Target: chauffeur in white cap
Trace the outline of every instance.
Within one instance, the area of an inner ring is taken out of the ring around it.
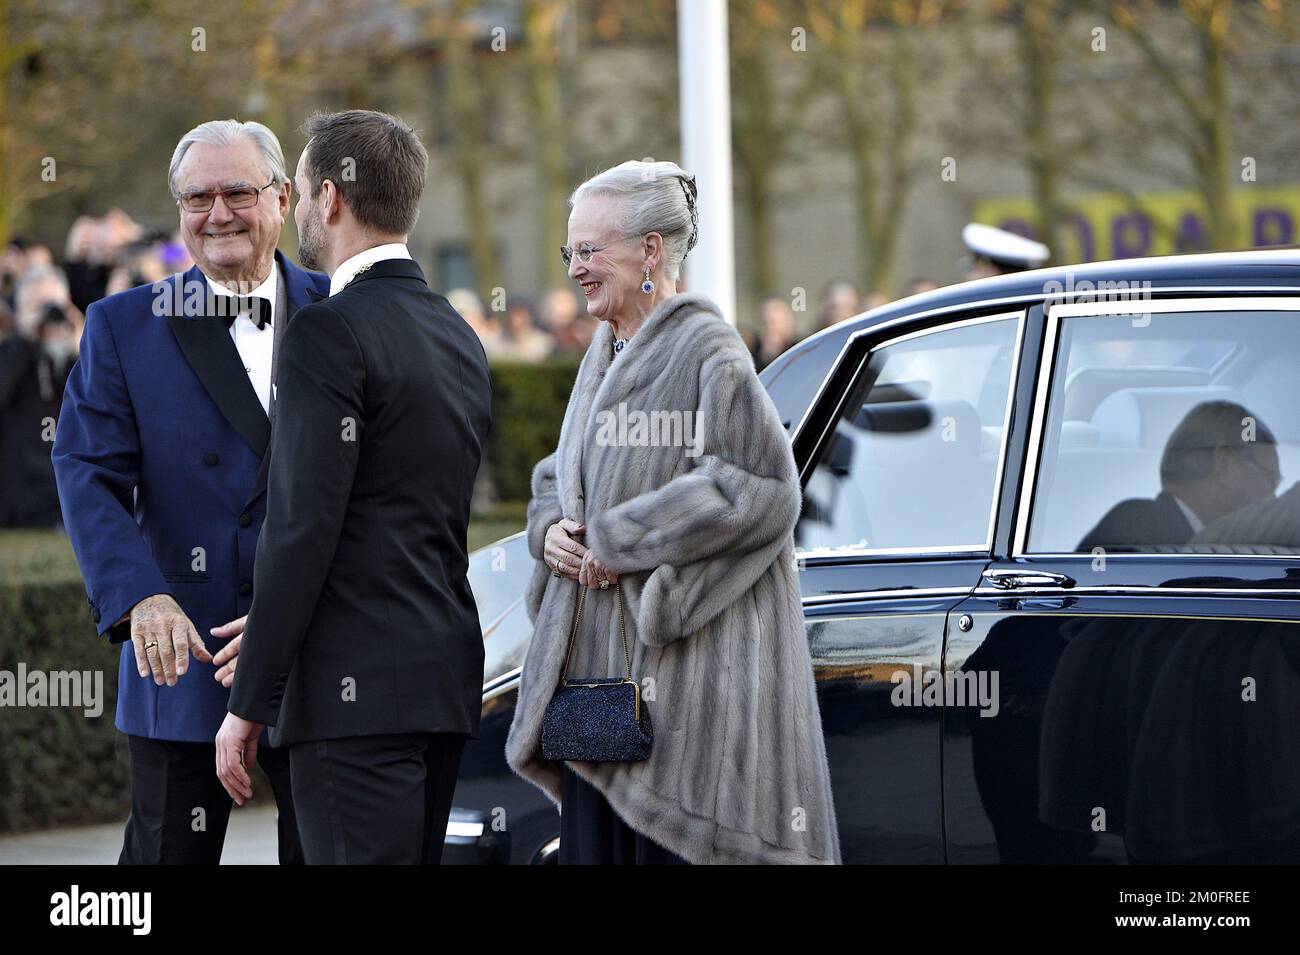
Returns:
[[[1040,267],[1050,256],[1050,249],[1044,244],[1004,230],[978,223],[969,223],[962,229],[962,240],[970,251],[972,260],[965,276],[968,280],[1010,273]]]

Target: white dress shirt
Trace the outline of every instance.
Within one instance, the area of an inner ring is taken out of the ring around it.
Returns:
[[[271,306],[271,320],[260,330],[250,318],[251,310],[242,311],[231,324],[230,332],[261,405],[268,416],[271,396],[271,377],[274,336],[274,323],[280,319],[275,313],[278,288],[278,265],[274,264],[267,279],[248,295],[269,299]],[[230,296],[236,294],[224,286],[209,279],[208,284],[214,294]]]
[[[395,259],[412,259],[406,244],[400,243],[389,243],[364,250],[349,258],[339,265],[331,277],[330,295],[337,294],[363,269],[380,261]]]

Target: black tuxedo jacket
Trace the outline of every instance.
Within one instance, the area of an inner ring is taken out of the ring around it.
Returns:
[[[411,260],[385,260],[358,274],[344,290],[298,311],[282,345],[268,476],[268,512],[256,554],[253,598],[229,703],[229,712],[272,727],[272,744],[405,732],[462,732],[477,735],[481,703],[483,644],[475,603],[467,577],[467,530],[471,494],[490,425],[490,390],[486,357],[476,334],[444,298],[429,289],[418,266]]]
[[[1118,550],[1139,550],[1144,546],[1179,546],[1188,544],[1194,532],[1173,495],[1163,489],[1155,499],[1129,499],[1116,504],[1084,538],[1077,547],[1077,551],[1088,551],[1097,546]]]

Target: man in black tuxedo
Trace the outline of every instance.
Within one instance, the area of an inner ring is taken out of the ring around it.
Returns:
[[[466,538],[471,494],[491,420],[487,359],[475,333],[443,297],[431,291],[404,244],[416,218],[427,165],[427,154],[413,131],[399,118],[356,110],[311,118],[303,129],[311,138],[298,164],[300,258],[331,275],[330,296],[301,310],[285,337],[277,385],[277,412],[268,477],[268,516],[258,548],[252,605],[238,654],[226,720],[217,737],[217,775],[238,804],[252,795],[248,776],[261,724],[271,725],[271,743],[289,746],[294,802],[307,863],[438,863],[463,744],[478,732],[484,651],[475,603],[467,578]]]

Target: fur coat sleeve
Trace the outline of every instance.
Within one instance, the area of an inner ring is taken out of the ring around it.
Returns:
[[[755,584],[788,545],[801,507],[797,479],[786,436],[769,398],[751,368],[740,367],[748,358],[727,354],[705,361],[700,373],[701,451],[689,469],[660,487],[626,501],[591,518],[586,541],[598,557],[616,574],[651,570],[640,597],[665,611],[648,616],[656,625],[640,629],[640,638],[649,645],[662,645],[699,630]]]
[[[531,479],[531,498],[527,511],[526,539],[529,552],[536,562],[528,584],[525,603],[530,620],[535,622],[550,574],[544,562],[544,548],[545,536],[549,528],[563,517],[556,478],[557,453],[553,453],[542,459],[535,467]]]

